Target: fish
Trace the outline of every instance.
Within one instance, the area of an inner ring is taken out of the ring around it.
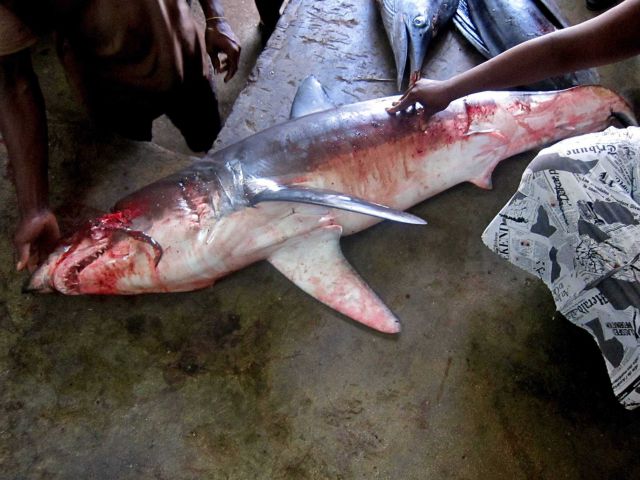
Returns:
[[[457,8],[458,0],[376,0],[378,5],[383,24],[385,29],[394,55],[397,71],[397,86],[400,91],[404,83],[407,61],[409,61],[409,84],[414,83],[420,76],[422,67],[427,51],[432,39],[438,34],[439,30],[451,20]]]
[[[403,211],[459,183],[470,182],[482,188],[491,188],[491,171],[504,159],[567,137],[603,129],[610,125],[613,116],[635,125],[632,108],[619,95],[601,86],[583,86],[557,92],[482,92],[453,101],[448,108],[428,118],[417,109],[390,115],[386,110],[398,97],[385,97],[323,110],[327,102],[309,102],[311,109],[295,108],[298,116],[207,155],[185,169],[157,181],[119,200],[110,213],[97,217],[64,240],[30,278],[27,291],[68,294],[133,294],[186,291],[212,286],[219,278],[264,259],[305,292],[337,311],[376,330],[390,334],[400,332],[400,321],[341,254],[340,237],[362,231],[385,219],[424,225],[426,221]]]
[[[457,29],[485,58],[489,59],[523,42],[570,26],[569,22],[562,14],[558,6],[551,0],[459,0],[458,6],[453,18],[453,22]],[[599,84],[599,76],[595,70],[588,69],[546,79],[526,86],[533,90],[557,90],[579,85]]]

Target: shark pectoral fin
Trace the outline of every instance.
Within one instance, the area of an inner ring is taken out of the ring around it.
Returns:
[[[290,114],[291,119],[297,118],[314,113],[335,108],[335,106],[331,101],[323,85],[311,74],[303,80],[297,91],[292,104]]]
[[[338,225],[331,225],[313,231],[303,236],[291,239],[268,258],[268,261],[289,279],[304,291],[339,312],[361,323],[384,333],[396,333],[400,331],[399,321],[388,308],[362,279],[346,260],[342,253],[338,242],[343,228]]]
[[[297,187],[261,184],[261,190],[251,196],[251,204],[254,205],[261,202],[270,201],[281,201],[312,204],[334,208],[404,223],[425,225],[426,221],[409,213],[371,202],[355,197],[328,190],[315,189],[306,187]]]

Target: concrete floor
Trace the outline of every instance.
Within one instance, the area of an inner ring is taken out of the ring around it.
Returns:
[[[26,275],[14,273],[10,237],[17,218],[12,187],[6,178],[0,179],[0,383],[0,479],[530,479],[640,479],[640,462],[635,450],[640,439],[640,416],[621,408],[613,396],[602,358],[591,336],[555,315],[552,300],[542,283],[497,258],[480,243],[481,231],[514,191],[532,153],[504,162],[495,172],[492,192],[461,184],[411,210],[431,222],[427,230],[385,222],[343,241],[344,254],[401,319],[404,332],[394,337],[379,334],[351,322],[306,296],[267,264],[257,264],[227,278],[211,288],[192,293],[121,297],[26,296],[19,293]],[[48,42],[37,47],[35,57],[47,102],[51,135],[52,202],[67,229],[96,209],[106,209],[124,193],[187,164],[187,151],[172,126],[161,120],[156,126],[155,144],[132,143],[93,130],[71,95]],[[243,44],[243,65],[236,79],[220,89],[222,111],[228,122],[219,144],[228,143],[285,117],[298,79],[276,82],[280,89],[259,94],[268,77],[307,75],[273,67],[289,61],[279,57],[290,37],[278,31],[232,111],[230,106],[244,87],[258,52],[257,17],[252,1],[226,2],[227,13]],[[324,20],[335,27],[307,41],[325,49],[342,24],[364,26],[350,17],[363,3],[336,2],[339,10],[320,16],[302,0],[291,1],[290,21]],[[329,88],[340,103],[391,91],[394,82],[373,76],[348,79],[346,86]],[[640,82],[640,64],[634,60],[602,70],[603,81],[635,100]],[[437,57],[460,48],[452,32],[434,47],[433,76],[444,70]],[[573,22],[589,17],[581,2],[560,1]],[[389,51],[379,30],[372,39],[370,51]],[[360,58],[353,61],[368,69],[373,64]],[[332,72],[325,64],[315,75]],[[383,67],[393,68],[388,54]]]

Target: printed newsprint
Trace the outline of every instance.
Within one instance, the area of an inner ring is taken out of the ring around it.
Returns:
[[[627,408],[632,409],[640,405],[639,341],[640,337],[640,206],[635,200],[640,194],[640,129],[631,127],[626,129],[611,128],[604,132],[566,140],[540,152],[526,170],[517,192],[489,225],[482,237],[485,244],[505,259],[543,280],[552,293],[557,309],[570,321],[591,333],[601,349],[617,400]]]

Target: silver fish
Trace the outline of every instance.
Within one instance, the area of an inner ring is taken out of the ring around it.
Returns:
[[[397,71],[397,82],[398,90],[402,89],[408,58],[409,62],[410,83],[416,81],[419,77],[426,54],[432,38],[436,36],[441,27],[447,23],[453,16],[458,4],[458,0],[377,0],[384,27],[386,31],[394,54]]]
[[[552,0],[460,0],[452,22],[466,39],[484,56],[489,59],[525,41],[565,28],[570,25]],[[595,70],[589,69],[546,79],[527,86],[533,90],[557,90],[579,85],[599,84],[599,77]]]

